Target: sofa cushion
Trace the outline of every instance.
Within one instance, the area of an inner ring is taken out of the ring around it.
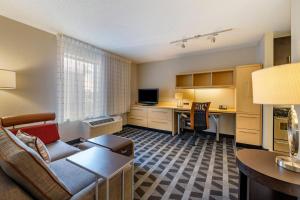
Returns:
[[[106,147],[102,147],[93,143],[89,142],[84,142],[77,144],[76,147],[83,151],[84,150],[86,150],[93,147],[105,148]]]
[[[54,142],[60,139],[57,124],[53,123],[49,124],[44,124],[40,125],[28,126],[17,129],[12,129],[11,131],[15,134],[17,134],[18,130],[22,130],[22,131],[34,136],[35,136],[41,139],[45,144],[49,144]]]
[[[49,153],[46,146],[45,145],[38,137],[30,135],[26,133],[19,130],[17,134],[16,135],[18,138],[28,146],[34,150],[48,163],[51,161]]]
[[[80,152],[80,149],[79,149],[68,144],[60,140],[59,140],[55,142],[47,145],[46,146],[50,154],[51,160],[51,162],[61,159],[74,154]]]
[[[21,200],[19,199],[26,200],[32,200],[31,196],[27,193],[9,177],[0,169],[0,191],[1,197],[0,199],[15,200]]]
[[[19,184],[25,189],[33,196],[37,199],[68,199],[71,197],[71,193],[68,188],[64,185],[43,160],[36,152],[27,146],[14,135],[10,131],[0,128],[0,158],[1,156],[0,165],[4,172]]]
[[[64,183],[70,190],[72,194],[76,194],[84,188],[95,182],[96,178],[93,174],[69,162],[65,159],[61,159],[50,163],[50,167],[55,173]]]

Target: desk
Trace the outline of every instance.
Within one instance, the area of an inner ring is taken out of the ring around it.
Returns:
[[[209,114],[212,118],[215,124],[216,128],[216,141],[219,141],[220,127],[220,115],[227,113],[230,114],[235,114],[236,112],[236,110],[234,109],[225,109],[227,110],[221,109],[223,110],[219,109],[213,108],[211,109],[209,109]],[[181,130],[180,123],[180,114],[183,113],[190,113],[191,109],[190,107],[176,107],[174,111],[177,113],[177,122],[178,124],[177,129],[177,133],[180,134],[180,128]]]
[[[171,131],[173,136],[175,136],[176,132],[181,132],[178,128],[178,113],[186,112],[190,112],[191,108],[190,106],[178,107],[172,102],[168,102],[164,103],[160,103],[156,105],[150,106],[146,106],[137,104],[131,106],[131,110],[128,116],[128,124],[144,127],[163,130],[167,131]],[[210,115],[215,123],[216,126],[217,140],[219,139],[220,119],[220,115],[227,114],[235,114],[237,110],[233,109],[222,110],[215,108],[210,108],[209,111]]]

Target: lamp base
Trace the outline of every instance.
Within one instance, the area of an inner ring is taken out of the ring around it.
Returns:
[[[288,156],[276,156],[276,162],[279,166],[289,170],[292,171],[300,173],[300,162],[296,160],[292,161],[292,159]]]

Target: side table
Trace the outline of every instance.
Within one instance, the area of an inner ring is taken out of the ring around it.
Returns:
[[[237,151],[236,157],[237,161],[237,165],[239,169],[239,199],[244,200],[248,199],[252,200],[266,200],[272,199],[297,200],[300,196],[300,173],[293,172],[285,169],[279,166],[275,162],[275,158],[278,154],[271,152],[262,150],[246,149]]]
[[[129,157],[118,154],[105,149],[96,147],[93,147],[89,149],[78,153],[67,158],[67,162],[68,161],[92,173],[96,176],[96,199],[98,200],[98,182],[99,178],[104,178],[106,181],[106,199],[109,200],[109,180],[115,175],[120,172],[122,172],[122,200],[124,199],[124,168],[131,164],[132,172],[133,174],[133,159]],[[134,184],[133,181],[133,176],[132,179],[132,184]]]

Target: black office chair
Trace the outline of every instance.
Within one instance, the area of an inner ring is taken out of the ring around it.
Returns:
[[[199,102],[193,102],[192,105],[191,109],[190,116],[183,114],[181,116],[181,123],[183,128],[185,129],[189,129],[194,130],[193,139],[193,144],[196,145],[196,139],[197,133],[200,133],[205,130],[209,128],[209,112],[210,102],[201,103]]]

